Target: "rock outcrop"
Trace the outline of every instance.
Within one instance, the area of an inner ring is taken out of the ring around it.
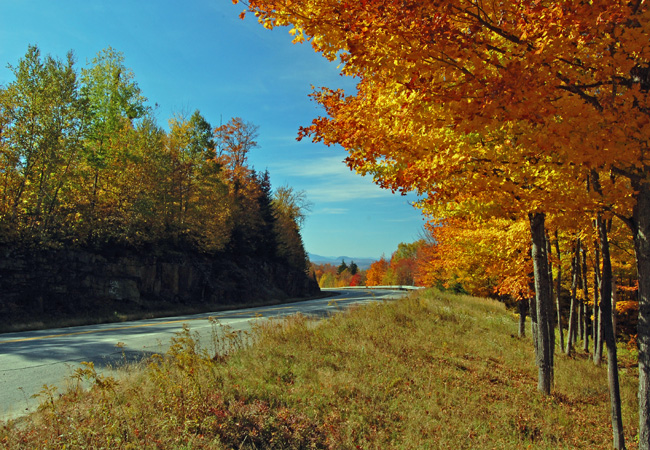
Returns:
[[[89,315],[98,311],[150,311],[155,314],[159,310],[169,309],[179,305],[193,306],[207,310],[228,305],[239,305],[310,296],[319,291],[317,284],[302,271],[291,267],[281,260],[225,255],[210,256],[190,251],[165,250],[152,253],[125,248],[110,248],[99,250],[79,249],[29,250],[0,246],[0,314],[6,320],[12,318],[17,320],[46,315],[66,316]]]

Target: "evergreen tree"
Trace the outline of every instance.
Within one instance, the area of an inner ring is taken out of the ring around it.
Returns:
[[[260,230],[260,239],[258,252],[261,256],[272,257],[276,256],[278,243],[274,228],[275,228],[276,219],[273,213],[273,200],[269,173],[267,169],[262,175],[256,174],[262,195],[258,196],[259,212],[262,223]]]

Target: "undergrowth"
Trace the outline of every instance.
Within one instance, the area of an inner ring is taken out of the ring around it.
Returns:
[[[604,367],[596,367],[586,358],[556,356],[555,391],[549,398],[539,394],[531,342],[516,337],[517,321],[502,305],[493,301],[426,291],[399,301],[358,307],[317,323],[303,316],[265,323],[248,336],[217,329],[210,349],[200,348],[189,327],[175,337],[169,352],[115,380],[97,373],[91,364],[86,364],[73,375],[79,386],[90,381],[92,389],[74,389],[59,398],[44,388],[44,401],[38,414],[1,426],[0,443],[5,448],[188,449],[611,449],[607,380]],[[632,369],[621,372],[624,420],[630,450],[636,447],[636,375]],[[255,345],[247,345],[247,339],[255,339]]]

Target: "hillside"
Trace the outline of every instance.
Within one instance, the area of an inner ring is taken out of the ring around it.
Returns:
[[[74,391],[57,400],[44,388],[42,412],[19,423],[9,423],[1,429],[0,440],[7,449],[30,448],[108,447],[113,448],[273,449],[287,448],[370,449],[611,449],[606,371],[579,355],[572,359],[557,355],[554,394],[545,398],[536,391],[536,370],[530,340],[516,338],[517,319],[497,302],[469,297],[454,296],[428,291],[401,301],[364,307],[335,316],[316,327],[305,317],[295,317],[285,322],[270,322],[256,330],[257,345],[243,349],[241,337],[227,331],[214,341],[216,350],[229,342],[234,352],[197,349],[189,330],[177,336],[169,354],[149,365],[129,368],[127,381],[120,382],[98,376],[90,366],[74,375],[95,384],[90,392]],[[626,369],[633,363],[623,352],[622,387],[625,433],[632,438],[636,432],[635,371]]]
[[[169,118],[166,129],[160,126],[122,54],[108,46],[83,68],[78,69],[71,52],[65,60],[44,54],[33,44],[17,64],[9,66],[14,78],[0,88],[0,302],[0,330],[51,323],[120,320],[123,316],[199,310],[310,295],[316,288],[307,275],[308,265],[300,231],[305,205],[303,193],[288,186],[272,189],[268,171],[258,173],[247,159],[257,146],[258,127],[236,116],[214,128],[198,110]]]

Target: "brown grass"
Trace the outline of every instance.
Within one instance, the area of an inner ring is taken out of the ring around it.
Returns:
[[[293,449],[610,449],[612,442],[605,368],[595,367],[586,357],[556,357],[556,383],[553,396],[544,397],[536,392],[537,380],[530,341],[516,338],[517,320],[500,304],[489,300],[442,294],[430,290],[397,302],[360,307],[317,323],[300,316],[283,321],[271,321],[255,331],[256,346],[245,346],[241,335],[220,332],[211,351],[198,348],[189,328],[176,337],[170,351],[141,368],[132,368],[120,382],[99,376],[89,364],[75,375],[94,384],[92,390],[74,390],[59,399],[45,391],[41,412],[23,420],[2,426],[0,444],[7,448],[62,448]],[[630,450],[636,448],[636,373],[626,369],[621,372],[624,420]]]

